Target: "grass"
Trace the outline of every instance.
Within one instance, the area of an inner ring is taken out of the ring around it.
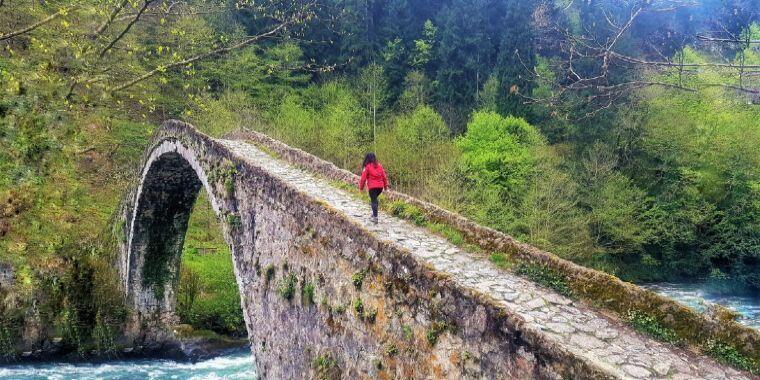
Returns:
[[[637,310],[630,310],[627,314],[626,318],[628,323],[637,331],[651,336],[662,341],[674,344],[680,344],[680,340],[675,331],[669,328],[662,326],[658,319],[653,316]]]
[[[361,299],[362,298],[358,298],[354,300],[353,304],[353,308],[359,317],[363,316],[364,307],[363,302]]]
[[[516,274],[523,276],[541,285],[554,290],[563,295],[568,296],[573,296],[572,291],[568,285],[563,275],[545,266],[533,264],[520,263],[513,268]]]
[[[489,261],[499,268],[502,269],[507,270],[513,267],[516,264],[508,256],[503,253],[499,252],[493,252],[489,257]]]

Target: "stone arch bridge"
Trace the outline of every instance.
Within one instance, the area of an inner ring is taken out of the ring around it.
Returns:
[[[212,139],[182,122],[168,121],[159,129],[145,156],[139,182],[130,190],[116,226],[122,229],[118,266],[131,313],[130,331],[135,341],[159,340],[177,320],[174,314],[176,276],[189,215],[199,190],[207,192],[232,252],[234,269],[254,359],[261,377],[279,379],[318,378],[459,379],[574,378],[738,379],[752,376],[721,365],[710,359],[643,337],[603,313],[498,268],[476,254],[469,253],[429,231],[403,220],[382,214],[380,225],[371,225],[366,202],[337,185],[336,179],[351,180],[355,177],[309,155],[254,134],[233,139]],[[289,162],[337,173],[331,180]]]

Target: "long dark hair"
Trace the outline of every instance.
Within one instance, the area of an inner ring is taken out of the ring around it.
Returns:
[[[377,162],[377,160],[376,155],[372,152],[370,152],[365,155],[363,163],[362,168],[366,167],[368,164],[373,163],[373,164]]]

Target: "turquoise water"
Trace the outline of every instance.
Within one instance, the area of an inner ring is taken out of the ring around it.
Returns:
[[[256,375],[252,357],[249,349],[244,349],[212,359],[195,363],[182,363],[166,360],[151,359],[124,361],[115,361],[95,364],[45,363],[0,367],[0,380],[42,379],[59,380],[92,380],[99,379],[130,380],[201,379],[205,380],[226,379],[232,380],[243,379],[255,379]],[[703,311],[709,303],[718,303],[741,314],[739,321],[749,326],[760,329],[760,297],[738,296],[723,296],[713,295],[703,291],[702,284],[662,283],[645,285],[644,287],[676,300],[699,311]]]
[[[46,363],[0,367],[0,379],[7,380],[13,379],[87,380],[103,379],[126,380],[136,380],[193,379],[204,380],[227,379],[231,380],[256,378],[254,365],[250,350],[246,349],[215,358],[195,363],[183,363],[166,360],[149,359],[124,361],[116,361],[94,364]]]
[[[711,294],[703,290],[703,285],[698,283],[691,284],[677,283],[662,283],[658,284],[643,285],[643,287],[654,291],[658,293],[671,298],[699,311],[703,311],[709,303],[714,303],[719,304],[737,312],[741,315],[738,321],[748,326],[755,328],[760,329],[760,297],[744,296],[740,296],[736,295],[732,296]]]

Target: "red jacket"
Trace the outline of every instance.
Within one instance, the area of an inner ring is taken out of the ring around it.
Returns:
[[[388,188],[388,181],[382,165],[378,163],[368,163],[365,167],[362,173],[359,185],[359,190],[364,190],[365,184],[368,189],[384,188],[382,189]]]

